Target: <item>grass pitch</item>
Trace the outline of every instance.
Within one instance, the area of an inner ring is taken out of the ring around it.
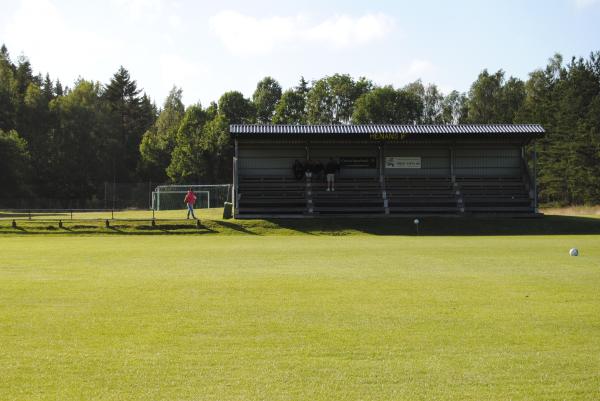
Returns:
[[[600,398],[600,237],[596,235],[562,236],[421,237],[353,235],[222,236],[97,236],[0,236],[0,400],[596,400]],[[580,257],[568,257],[568,248],[578,246]]]

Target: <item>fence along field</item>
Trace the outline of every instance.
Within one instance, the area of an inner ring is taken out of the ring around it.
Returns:
[[[0,219],[31,220],[84,220],[109,219],[132,220],[163,219],[177,219],[185,216],[179,212],[185,208],[183,201],[187,189],[192,188],[198,195],[195,209],[221,209],[224,203],[231,200],[231,184],[205,185],[160,185],[153,187],[151,183],[123,184],[107,183],[98,189],[98,195],[93,196],[86,200],[31,199],[5,200],[0,199]]]

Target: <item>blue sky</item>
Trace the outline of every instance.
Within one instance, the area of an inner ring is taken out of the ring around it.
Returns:
[[[22,53],[30,59],[36,72],[48,72],[70,86],[78,76],[106,83],[121,64],[128,69],[141,87],[160,105],[173,84],[182,87],[185,104],[201,101],[205,106],[226,91],[236,89],[250,97],[258,80],[267,75],[274,76],[285,89],[295,85],[301,75],[310,80],[338,72],[371,78],[375,83],[402,86],[417,79],[435,83],[445,92],[455,89],[466,91],[479,72],[485,68],[494,71],[501,68],[511,75],[526,79],[529,72],[546,64],[547,59],[558,51],[567,59],[574,55],[587,57],[591,50],[600,50],[600,0],[498,1],[307,1],[303,2],[261,1],[108,0],[100,1],[55,0],[0,0],[0,41],[7,45],[14,60]]]

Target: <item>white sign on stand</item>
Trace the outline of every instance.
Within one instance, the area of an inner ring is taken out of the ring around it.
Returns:
[[[385,168],[394,168],[415,169],[421,169],[421,157],[385,157]]]

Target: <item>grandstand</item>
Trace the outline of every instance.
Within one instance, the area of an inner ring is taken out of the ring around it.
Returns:
[[[528,145],[545,133],[540,125],[230,125],[230,131],[235,143],[234,172],[234,208],[236,218],[291,216],[306,217],[325,215],[452,215],[493,214],[531,216],[537,213],[535,170],[535,147],[530,153],[526,151]],[[326,162],[331,157],[340,161],[340,170],[336,177],[335,192],[327,192],[324,177],[315,174],[298,180],[294,178],[292,167],[295,160],[302,162]]]

